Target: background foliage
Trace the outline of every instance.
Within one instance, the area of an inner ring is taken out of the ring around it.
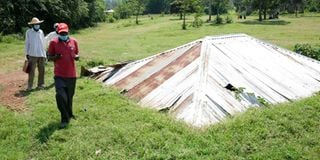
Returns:
[[[116,12],[112,14],[112,17],[108,14],[108,21],[113,23],[115,19],[125,19],[135,15],[137,25],[139,21],[138,18],[140,14],[157,14],[161,13],[172,14],[179,14],[181,21],[186,13],[191,13],[200,14],[199,10],[209,15],[208,22],[211,22],[211,15],[217,15],[214,22],[220,22],[221,18],[218,15],[226,13],[231,10],[235,10],[238,15],[249,15],[256,12],[260,21],[272,18],[278,18],[278,15],[284,13],[294,13],[298,18],[298,14],[306,11],[311,12],[320,12],[320,0],[72,0],[68,1],[58,0],[2,0],[0,3],[0,21],[2,22],[0,25],[0,33],[4,34],[23,33],[28,26],[27,23],[33,16],[46,21],[41,28],[47,33],[52,30],[52,25],[56,22],[65,22],[69,24],[72,29],[76,29],[93,26],[98,22],[106,21],[105,9],[112,9]]]
[[[51,31],[54,23],[59,22],[65,22],[70,25],[70,27],[74,29],[78,29],[83,27],[94,26],[98,22],[105,21],[105,13],[104,15],[105,4],[103,0],[74,0],[70,1],[56,0],[10,0],[6,1],[2,0],[0,3],[0,21],[3,23],[0,23],[0,31],[4,34],[19,33],[23,33],[26,27],[28,27],[27,23],[34,17],[38,18],[45,21],[41,27],[46,33]]]
[[[319,60],[320,60],[320,46],[316,47],[315,45],[314,47],[309,44],[296,44],[294,47],[294,51],[298,53],[314,59]]]

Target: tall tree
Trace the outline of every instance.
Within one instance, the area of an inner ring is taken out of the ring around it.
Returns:
[[[259,20],[260,21],[262,21],[262,16],[263,8],[264,0],[252,0],[252,6],[254,10],[258,10]]]
[[[170,4],[171,8],[171,10],[170,8],[171,13],[179,13],[180,20],[183,20],[183,10],[184,12],[183,6],[183,2],[185,1],[181,0],[173,0]]]
[[[116,6],[115,11],[115,15],[117,18],[124,19],[129,18],[132,14],[132,12],[128,3],[126,2],[122,2],[124,3],[120,3]]]
[[[89,25],[96,25],[96,23],[105,21],[105,14],[104,12],[106,5],[105,5],[103,0],[89,0],[91,1],[87,1],[88,5],[88,15],[87,19],[88,19],[90,23]]]
[[[224,9],[225,7],[226,9],[229,4],[229,0],[213,0],[213,4],[216,10],[216,13],[217,19],[220,18],[220,15],[223,9]]]
[[[244,16],[245,19],[248,14],[250,7],[251,9],[252,0],[235,0],[233,1],[235,8],[236,6],[236,13],[237,11],[239,15]]]
[[[183,20],[182,28],[183,30],[187,29],[186,26],[186,16],[187,12],[189,12],[190,11],[192,7],[197,8],[200,4],[200,0],[176,0],[172,3],[180,4],[180,12],[182,16]]]
[[[146,7],[146,2],[147,4],[148,0],[128,0],[128,3],[131,9],[133,14],[135,15],[136,19],[136,24],[139,24],[139,20],[138,19],[139,15],[143,13]]]
[[[207,7],[208,11],[208,16],[209,16],[207,21],[210,22],[212,19],[212,9],[213,1],[215,0],[203,0],[204,5]]]
[[[294,7],[295,12],[295,16],[298,17],[298,12],[300,8],[301,10],[301,7],[303,11],[303,7],[303,6],[305,2],[304,0],[290,0],[290,2]]]
[[[146,11],[149,13],[157,13],[155,14],[162,13],[168,13],[170,9],[170,2],[171,4],[170,0],[150,0],[146,5]]]

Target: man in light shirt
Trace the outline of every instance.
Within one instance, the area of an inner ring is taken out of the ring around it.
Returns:
[[[51,40],[53,40],[53,39],[58,37],[59,36],[57,32],[57,28],[59,24],[60,23],[54,23],[53,27],[54,29],[55,30],[49,33],[49,34],[45,36],[45,39],[46,49],[49,45]]]
[[[39,89],[43,89],[44,87],[44,79],[45,69],[46,53],[44,47],[44,36],[43,32],[40,28],[40,24],[44,21],[42,19],[41,22],[38,18],[34,17],[28,24],[32,26],[32,28],[31,28],[26,31],[25,48],[26,57],[31,65],[30,70],[28,74],[28,82],[27,91],[28,91],[32,90],[34,77],[35,73],[35,68],[38,67],[38,73],[39,71],[38,80],[38,84],[37,88]]]

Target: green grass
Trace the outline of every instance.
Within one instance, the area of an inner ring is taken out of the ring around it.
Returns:
[[[79,78],[77,82],[76,94],[74,100],[74,109],[78,119],[72,121],[68,129],[58,131],[59,116],[54,97],[55,93],[53,88],[41,91],[31,92],[27,99],[28,110],[22,113],[12,112],[0,105],[0,159],[318,159],[320,155],[320,94],[298,101],[260,109],[251,109],[245,113],[237,115],[207,129],[194,129],[166,114],[140,107],[131,100],[121,95],[115,90],[111,89],[86,78]],[[142,18],[142,25],[130,25],[128,20],[112,24],[101,24],[96,28],[91,28],[80,31],[73,35],[79,40],[82,58],[80,64],[84,65],[90,61],[101,60],[107,64],[132,59],[139,59],[203,37],[209,35],[218,35],[232,33],[245,33],[290,49],[297,43],[308,43],[319,46],[320,28],[320,17],[308,17],[294,18],[290,16],[280,17],[282,21],[275,24],[268,22],[259,23],[253,20],[257,17],[249,17],[248,22],[236,21],[236,23],[218,26],[206,24],[200,28],[189,28],[185,31],[181,30],[181,23],[176,17],[170,16],[160,17],[156,15],[153,20],[147,17]],[[15,43],[0,43],[0,74],[20,69],[22,64],[18,59],[23,59],[23,41]],[[52,74],[53,66],[50,62],[47,66],[46,85],[53,84]],[[95,151],[101,151],[98,155]]]
[[[183,44],[210,35],[216,35],[238,33],[245,33],[258,38],[281,46],[290,49],[297,43],[302,43],[319,44],[320,32],[320,17],[309,17],[297,18],[281,17],[281,23],[264,22],[260,23],[256,21],[255,17],[249,17],[247,21],[234,19],[237,23],[213,26],[210,24],[206,24],[200,28],[196,28],[188,27],[188,30],[181,30],[181,21],[177,20],[178,17],[162,17],[154,16],[154,20],[150,20],[150,18],[146,17],[141,20],[143,25],[125,27],[125,24],[129,23],[128,21],[124,21],[114,24],[101,24],[99,28],[92,28],[80,31],[81,33],[74,36],[78,38],[82,47],[82,51],[88,58],[105,59],[105,61],[110,63],[129,59],[139,59]],[[189,17],[189,21],[192,21],[193,17]],[[204,19],[208,17],[203,17]]]

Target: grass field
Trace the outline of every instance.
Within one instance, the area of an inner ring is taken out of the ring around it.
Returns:
[[[27,97],[27,104],[28,110],[23,112],[13,112],[0,105],[0,159],[320,159],[320,95],[316,94],[312,97],[291,103],[281,104],[261,109],[251,109],[246,113],[237,115],[207,129],[194,129],[181,122],[175,120],[169,115],[140,107],[132,101],[121,95],[116,91],[101,85],[87,78],[79,78],[77,82],[76,94],[74,100],[74,109],[78,119],[71,122],[70,126],[64,130],[58,130],[59,116],[54,97],[54,88],[33,92]],[[101,61],[107,64],[128,60],[139,59],[183,44],[210,35],[217,35],[233,33],[244,33],[289,49],[298,43],[308,43],[314,45],[320,45],[320,14],[296,18],[290,15],[282,16],[279,22],[257,22],[255,17],[249,17],[246,21],[234,19],[236,23],[220,25],[205,24],[199,28],[190,27],[186,30],[181,30],[181,22],[174,16],[165,16],[153,15],[153,20],[145,15],[142,20],[142,25],[133,25],[134,20],[125,20],[112,24],[102,23],[97,27],[77,31],[73,36],[78,39],[80,46],[82,59],[77,66],[84,65],[91,61]],[[10,43],[0,43],[0,73],[6,73],[20,69],[23,58],[23,41],[17,40]],[[46,84],[49,85],[53,83],[52,75],[53,65],[49,63],[46,69]]]

